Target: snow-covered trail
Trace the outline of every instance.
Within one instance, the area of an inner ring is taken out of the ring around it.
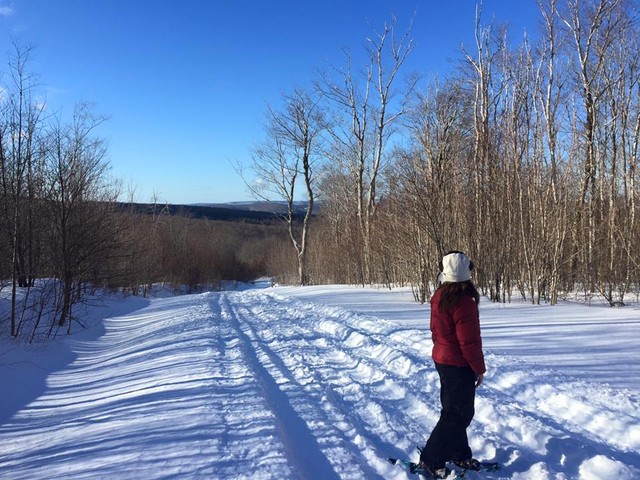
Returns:
[[[0,479],[166,479],[189,478],[216,479],[407,479],[405,472],[385,461],[385,456],[415,456],[415,446],[423,443],[439,415],[438,380],[430,360],[430,342],[425,328],[283,294],[278,289],[203,294],[155,300],[143,310],[105,320],[105,332],[98,340],[71,341],[76,358],[65,368],[50,372],[44,392],[0,426]],[[640,409],[636,393],[566,376],[519,355],[487,353],[491,374],[478,392],[475,419],[469,433],[476,457],[503,462],[502,471],[481,478],[544,479],[640,479]]]
[[[274,295],[245,295],[235,296],[236,318],[248,329],[253,351],[260,352],[260,371],[276,381],[293,401],[291,405],[307,425],[322,425],[315,433],[319,438],[330,439],[331,448],[323,450],[322,455],[331,458],[329,451],[337,452],[334,470],[338,478],[402,478],[382,460],[385,455],[401,456],[423,441],[437,419],[439,402],[436,376],[428,356],[430,342],[423,330],[401,328],[395,323],[351,313],[341,309]],[[489,355],[494,378],[479,390],[476,420],[472,428],[473,448],[483,458],[495,459],[506,465],[500,476],[536,475],[542,478],[572,478],[587,477],[599,468],[607,468],[610,474],[632,478],[633,472],[622,465],[640,465],[640,416],[633,397],[617,394],[607,388],[582,382],[570,382],[552,371],[531,370],[531,365],[512,358]],[[334,478],[326,474],[313,478]],[[345,460],[352,469],[345,470]]]
[[[158,301],[142,311],[105,321],[106,333],[97,340],[70,342],[78,357],[66,369],[49,373],[45,392],[0,427],[0,479],[56,479],[155,478],[160,471],[165,478],[176,478],[194,461],[190,474],[197,474],[203,466],[200,457],[214,454],[219,425],[209,397],[221,387],[216,381],[213,358],[215,338],[220,322],[212,322],[208,305],[196,298],[176,298]],[[44,351],[36,368],[46,369],[48,360]]]
[[[401,454],[396,444],[410,427],[402,406],[419,402],[402,384],[413,372],[412,366],[421,364],[413,351],[390,348],[388,338],[379,339],[377,333],[383,326],[382,336],[388,334],[388,325],[365,324],[356,326],[350,324],[354,316],[296,300],[261,294],[244,294],[218,295],[221,317],[234,327],[242,345],[244,360],[253,378],[258,378],[281,443],[275,453],[273,445],[265,445],[266,453],[252,453],[246,466],[257,465],[264,478],[275,478],[284,474],[284,478],[387,478],[397,472],[384,459],[384,454]],[[237,464],[224,474],[217,468],[223,478],[230,478],[237,474]],[[271,455],[282,460],[283,467],[272,461]]]

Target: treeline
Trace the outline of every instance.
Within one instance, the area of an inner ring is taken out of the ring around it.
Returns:
[[[274,212],[268,211],[235,208],[203,205],[184,205],[166,204],[161,207],[163,212],[170,215],[186,216],[191,218],[213,220],[237,222],[239,221],[244,222],[267,224],[272,223],[278,219],[277,205],[273,206]],[[132,203],[119,203],[120,210],[125,210],[133,211],[144,214],[154,214],[158,208],[158,204]],[[268,204],[265,209],[269,208]]]
[[[344,65],[321,75],[303,95],[299,90],[285,97],[282,110],[268,112],[269,127],[263,144],[254,156],[254,170],[266,180],[275,171],[289,172],[292,181],[302,172],[316,181],[306,185],[305,193],[323,202],[321,220],[310,225],[308,250],[301,260],[305,275],[289,272],[289,280],[314,283],[414,284],[417,300],[428,299],[441,255],[450,249],[465,249],[478,265],[476,279],[483,292],[496,301],[508,301],[513,293],[535,302],[554,302],[570,292],[580,292],[587,299],[600,293],[613,305],[623,303],[626,294],[640,294],[640,227],[637,208],[640,197],[638,166],[640,135],[640,39],[638,2],[622,0],[544,0],[540,2],[539,30],[515,43],[504,26],[484,22],[479,8],[475,28],[475,44],[461,52],[457,72],[424,85],[408,75],[399,78],[414,47],[409,30],[400,34],[395,19],[368,39],[364,63],[358,64],[347,50]],[[280,180],[280,192],[293,183]],[[293,132],[314,132],[313,142],[308,136]]]
[[[163,282],[192,291],[204,288],[217,288],[222,280],[250,280],[266,274],[278,257],[269,258],[268,249],[284,235],[273,221],[262,224],[198,220],[179,215],[168,206],[146,206],[151,210],[143,214],[135,204],[127,206],[116,202],[121,193],[117,183],[110,175],[105,141],[97,132],[104,119],[94,114],[87,105],[79,105],[67,121],[47,110],[35,77],[28,70],[30,50],[17,47],[9,62],[0,96],[0,295],[0,334],[31,340],[44,338],[62,331],[69,332],[78,318],[73,307],[101,287],[145,296],[152,285]]]
[[[368,39],[362,66],[346,49],[345,65],[320,74],[310,89],[285,96],[282,109],[269,109],[264,142],[254,150],[254,172],[262,177],[263,198],[286,200],[285,226],[199,220],[177,215],[160,205],[145,214],[116,202],[122,193],[108,171],[106,142],[97,134],[103,119],[82,104],[66,119],[47,111],[28,68],[29,50],[17,48],[4,75],[0,105],[0,334],[33,340],[71,329],[76,320],[73,307],[95,288],[107,288],[145,295],[151,286],[163,281],[192,290],[215,287],[223,280],[250,280],[267,274],[284,283],[329,283],[413,285],[417,301],[429,298],[441,255],[450,249],[466,249],[477,266],[475,278],[482,291],[496,301],[508,301],[514,293],[534,302],[556,302],[564,295],[580,292],[587,299],[600,293],[613,305],[623,303],[626,294],[640,295],[640,228],[637,211],[640,196],[638,165],[640,134],[640,39],[636,0],[543,0],[540,5],[541,30],[514,43],[504,27],[483,23],[480,10],[475,28],[476,45],[460,53],[460,68],[448,77],[425,84],[403,70],[415,47],[409,30],[399,34],[395,19]],[[304,196],[306,212],[301,216],[294,205]]]
[[[222,281],[237,281],[246,282],[268,275],[269,271],[286,269],[281,256],[273,253],[281,250],[285,235],[279,223],[256,223],[202,220],[181,215],[171,216],[165,208],[160,208],[151,215],[133,212],[123,216],[129,223],[117,267],[120,276],[111,280],[107,286],[134,294],[146,296],[150,288],[156,284],[164,282],[182,289],[188,293],[210,289],[220,289]]]

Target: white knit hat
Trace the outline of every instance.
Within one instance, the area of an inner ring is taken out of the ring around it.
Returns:
[[[471,280],[471,272],[472,264],[469,259],[464,253],[458,252],[453,252],[444,256],[442,260],[442,271],[440,275],[440,282],[462,282]]]

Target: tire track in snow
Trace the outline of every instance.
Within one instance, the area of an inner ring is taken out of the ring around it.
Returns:
[[[322,453],[317,440],[310,428],[294,408],[290,400],[290,393],[285,390],[285,384],[288,380],[281,370],[281,363],[273,353],[265,355],[265,348],[259,345],[255,333],[249,324],[247,317],[241,313],[236,305],[239,295],[221,294],[217,296],[220,303],[222,317],[231,327],[240,343],[244,362],[261,386],[261,393],[274,416],[289,460],[294,468],[293,473],[296,478],[339,479],[331,464]],[[228,299],[232,296],[235,303]],[[297,396],[303,392],[294,392]]]
[[[237,323],[225,300],[225,294],[209,294],[210,323],[217,325],[214,334],[216,353],[209,361],[217,370],[217,383],[211,394],[211,400],[214,411],[219,412],[220,419],[216,422],[223,430],[219,437],[221,441],[218,447],[218,455],[214,460],[214,471],[219,478],[232,479],[245,479],[250,472],[254,479],[268,479],[273,477],[272,472],[288,472],[291,478],[295,478],[286,457],[286,448],[280,441],[275,418],[270,408],[269,399],[265,397],[261,379],[253,369],[251,357],[247,358],[247,351],[246,341],[238,331]]]
[[[4,439],[0,461],[0,476],[17,480],[117,478],[269,479],[273,478],[408,479],[407,474],[383,461],[386,455],[414,455],[416,443],[422,443],[437,420],[439,407],[437,375],[430,360],[430,342],[426,333],[377,318],[262,291],[256,292],[193,295],[153,301],[148,307],[105,321],[105,333],[97,340],[69,339],[78,358],[61,371],[51,370],[45,390],[1,426],[0,435]],[[563,480],[612,476],[626,480],[640,478],[639,459],[637,395],[560,377],[555,370],[522,361],[518,355],[488,355],[488,380],[478,392],[477,411],[470,437],[478,457],[504,461],[503,470],[486,478]],[[307,454],[330,466],[316,474],[305,462]]]
[[[302,389],[313,396],[304,399],[324,411],[334,429],[339,429],[342,446],[339,450],[351,452],[347,457],[354,457],[364,471],[358,474],[340,471],[341,478],[406,478],[404,473],[386,463],[385,457],[412,450],[426,438],[424,429],[411,418],[412,413],[437,417],[437,413],[421,400],[427,373],[426,361],[418,359],[410,348],[404,348],[392,339],[397,328],[391,323],[376,319],[370,325],[365,317],[349,314],[343,310],[319,309],[315,305],[263,293],[245,293],[231,297],[233,305],[254,340],[253,346],[272,359],[268,362],[277,367],[276,378],[285,377],[286,383],[297,385],[296,391]],[[321,424],[326,429],[326,417],[319,418],[317,413],[302,414],[309,423]],[[321,431],[324,439],[337,438],[335,433]],[[403,386],[408,383],[417,385],[417,392],[409,391]],[[411,443],[405,439],[412,430],[415,438]],[[365,323],[365,328],[353,327],[350,323]],[[304,405],[296,404],[298,410],[304,412]],[[346,456],[342,452],[334,462]],[[383,329],[376,333],[382,323]]]
[[[283,303],[291,302],[290,308],[303,311],[312,319],[306,318],[305,328],[323,333],[322,341],[328,343],[334,354],[343,359],[337,370],[338,375],[347,372],[350,382],[343,386],[340,381],[330,383],[342,387],[339,391],[344,401],[351,401],[355,410],[362,409],[367,399],[377,404],[387,416],[391,416],[399,436],[397,442],[413,432],[418,443],[422,443],[430,432],[416,426],[415,416],[430,418],[434,425],[439,415],[439,389],[437,377],[430,358],[430,341],[423,332],[399,328],[394,324],[379,318],[372,318],[333,307],[320,307],[315,304],[273,295],[274,299]],[[364,417],[371,408],[366,405]],[[412,444],[408,446],[412,451],[416,446]]]
[[[631,412],[635,411],[632,395],[612,395],[595,385],[557,380],[552,372],[532,372],[532,366],[510,357],[496,357],[489,354],[489,377],[479,391],[476,403],[477,414],[471,428],[472,447],[480,458],[496,459],[508,466],[499,476],[506,479],[511,474],[541,472],[534,478],[579,478],[582,466],[593,462],[602,463],[602,459],[614,463],[614,467],[636,479],[632,465],[640,463],[638,456],[639,426]],[[419,442],[426,437],[437,420],[439,412],[438,381],[430,358],[431,342],[422,331],[421,350],[407,345],[406,340],[421,334],[416,329],[386,327],[384,320],[356,314],[333,307],[310,303],[306,304],[293,297],[285,297],[285,301],[311,312],[327,313],[328,320],[311,323],[327,333],[326,341],[335,343],[335,348],[354,365],[358,365],[358,358],[378,368],[377,359],[360,354],[359,343],[375,349],[378,344],[386,344],[403,355],[412,363],[406,373],[381,366],[376,371],[404,388],[410,394],[416,391],[419,398],[413,405],[400,405],[396,409],[380,395],[376,381],[366,382],[363,375],[353,374],[355,367],[344,369],[354,381],[350,396],[338,391],[342,403],[351,401],[353,413],[366,419],[366,411],[362,410],[362,398],[378,401],[384,412],[393,420],[407,421],[397,434],[407,437],[417,436]],[[411,452],[415,445],[401,440],[397,443],[406,452]],[[416,365],[427,365],[423,375],[415,375]],[[611,445],[608,434],[621,441]],[[392,432],[387,432],[385,439],[393,438]],[[565,477],[563,472],[570,472],[570,477]],[[550,374],[551,383],[544,378]],[[530,377],[530,383],[521,381]]]
[[[416,459],[415,446],[424,442],[439,417],[439,383],[430,356],[431,344],[426,332],[401,327],[385,320],[266,292],[226,293],[223,308],[233,320],[252,371],[259,377],[284,438],[284,447],[294,472],[298,473],[301,457],[311,452],[330,462],[334,477],[313,476],[308,478],[360,479],[365,478],[406,479],[404,472],[387,464],[383,457],[412,455]],[[542,472],[534,478],[554,478],[561,480],[580,477],[579,468],[586,463],[602,456],[625,465],[638,463],[635,452],[625,452],[586,430],[543,409],[532,409],[532,396],[538,395],[541,402],[545,399],[545,377],[553,372],[530,373],[528,365],[510,358],[488,355],[490,374],[478,393],[476,417],[469,433],[477,457],[500,460],[506,467],[490,478],[509,478]],[[573,398],[569,385],[560,392],[570,406]],[[300,431],[304,442],[314,438],[312,446],[299,446]],[[294,418],[294,424],[286,425],[287,418]],[[563,384],[555,378],[552,385]]]

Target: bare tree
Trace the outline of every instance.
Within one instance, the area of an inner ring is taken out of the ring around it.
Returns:
[[[596,256],[597,226],[598,167],[603,160],[602,151],[598,149],[598,135],[607,120],[602,117],[601,105],[610,86],[605,79],[605,72],[618,39],[626,37],[626,32],[631,25],[632,19],[626,12],[624,0],[598,0],[591,3],[577,0],[567,0],[567,8],[560,11],[561,19],[573,38],[575,60],[575,77],[583,109],[578,114],[583,117],[581,128],[581,138],[583,145],[583,157],[579,195],[577,200],[575,221],[573,229],[574,237],[575,261],[579,260],[583,268],[582,276],[587,282],[584,289],[590,293],[595,287],[595,273],[593,269]]]
[[[561,269],[564,258],[564,248],[569,228],[569,215],[568,210],[570,177],[568,179],[569,168],[564,168],[564,181],[560,180],[561,170],[561,141],[560,130],[562,121],[560,117],[563,94],[567,90],[566,79],[566,68],[564,72],[558,65],[561,60],[561,50],[558,46],[563,43],[559,36],[558,0],[540,0],[540,10],[543,20],[543,35],[541,41],[539,62],[535,79],[534,100],[539,107],[535,110],[541,112],[540,121],[545,124],[539,140],[542,144],[539,157],[544,160],[546,151],[548,158],[545,171],[549,171],[549,187],[544,208],[541,212],[547,217],[543,233],[548,237],[544,244],[545,266],[548,277],[549,298],[552,305],[557,303],[560,285]]]
[[[315,186],[315,173],[319,156],[321,137],[326,127],[323,113],[319,104],[320,99],[302,90],[295,90],[292,94],[284,97],[284,105],[281,110],[267,109],[266,138],[262,145],[254,149],[252,168],[258,179],[258,184],[252,187],[254,194],[265,200],[283,199],[286,203],[287,210],[284,216],[291,242],[297,256],[298,270],[298,281],[302,286],[309,282],[307,268],[308,236],[316,199]],[[299,197],[307,201],[301,227],[297,225],[296,202]],[[300,188],[305,189],[300,197],[298,192]]]
[[[18,287],[28,287],[34,272],[27,272],[31,258],[33,243],[32,233],[33,229],[34,187],[32,175],[40,150],[38,146],[38,137],[44,105],[38,102],[35,96],[36,79],[27,69],[31,54],[31,48],[24,48],[14,44],[14,53],[9,62],[9,82],[5,91],[0,129],[0,174],[2,178],[2,186],[3,214],[9,235],[8,241],[10,245],[12,289],[11,302],[11,336],[17,335],[16,312],[16,299]]]
[[[366,49],[367,61],[362,79],[353,75],[350,52],[346,50],[346,69],[336,71],[338,78],[334,80],[325,74],[317,86],[336,107],[337,122],[332,130],[333,144],[332,152],[337,166],[343,165],[352,185],[356,208],[355,213],[362,245],[363,281],[370,282],[372,277],[371,266],[371,240],[377,206],[380,199],[379,184],[390,137],[394,132],[393,126],[406,111],[404,103],[397,104],[395,99],[397,92],[395,86],[399,73],[414,47],[409,28],[403,35],[397,35],[395,17],[390,23],[386,23],[382,31],[369,38]],[[413,88],[414,81],[409,83],[408,92]]]
[[[106,146],[105,141],[96,135],[96,129],[105,119],[93,115],[87,105],[81,105],[76,108],[71,125],[54,124],[50,137],[50,147],[48,155],[47,201],[49,218],[51,222],[50,254],[55,276],[61,281],[61,304],[59,326],[67,325],[70,332],[72,321],[72,306],[79,297],[73,293],[80,287],[82,282],[94,277],[116,246],[117,233],[112,222],[111,208],[118,194],[111,188],[107,177],[108,165],[105,160]]]
[[[498,206],[494,203],[501,200],[500,183],[496,181],[502,173],[499,162],[504,160],[499,154],[497,127],[498,122],[500,101],[504,86],[500,66],[504,61],[506,50],[506,31],[493,25],[486,26],[481,23],[482,6],[476,6],[475,43],[476,50],[473,54],[465,51],[466,67],[471,73],[468,84],[474,95],[474,128],[475,138],[472,162],[473,172],[474,219],[470,224],[473,240],[471,254],[478,258],[483,254],[481,246],[483,240],[495,247],[500,244],[501,221]],[[489,256],[483,263],[481,286],[489,286],[493,300],[499,299],[505,272],[504,256]]]
[[[406,252],[409,256],[403,259],[411,269],[406,272],[414,285],[417,298],[425,302],[437,267],[436,259],[451,248],[459,248],[468,239],[461,237],[458,226],[468,212],[467,208],[462,208],[465,188],[465,166],[463,160],[469,156],[470,126],[469,103],[459,81],[455,80],[442,82],[435,81],[424,94],[418,94],[416,104],[408,118],[411,145],[410,150],[396,150],[395,161],[391,173],[397,197],[394,208],[398,224],[395,231],[398,236],[394,250]]]

